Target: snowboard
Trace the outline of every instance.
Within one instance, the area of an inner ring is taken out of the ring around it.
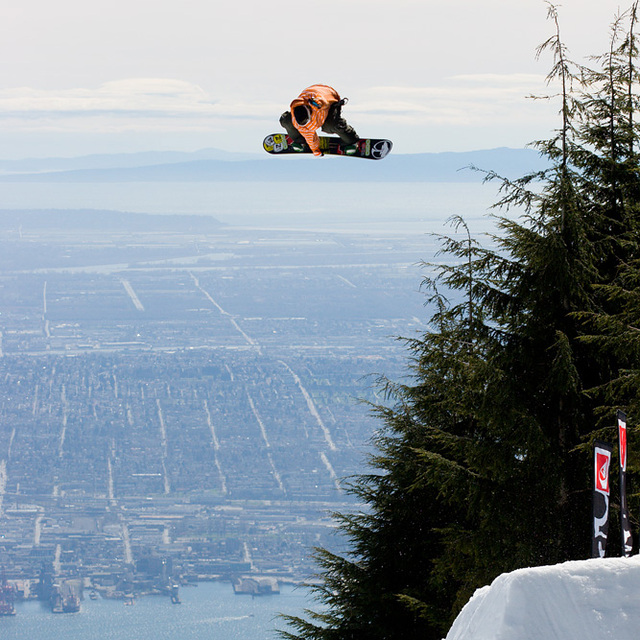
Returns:
[[[393,146],[391,140],[362,138],[357,141],[357,150],[353,153],[349,154],[344,151],[344,145],[339,137],[325,136],[319,136],[320,142],[320,150],[325,154],[355,157],[379,160],[385,157],[391,150]],[[285,133],[276,133],[268,135],[264,140],[263,144],[264,150],[273,155],[298,154],[311,154],[312,152],[305,142],[303,150],[296,150],[292,148],[292,139]]]

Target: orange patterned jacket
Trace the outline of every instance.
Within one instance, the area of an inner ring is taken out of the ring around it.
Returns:
[[[323,155],[319,148],[319,139],[316,132],[324,123],[327,117],[331,105],[340,101],[340,95],[330,86],[317,84],[309,87],[302,91],[300,95],[291,103],[292,122],[305,139],[315,156]],[[306,106],[310,118],[303,124],[297,123],[294,113],[294,109],[302,105]]]

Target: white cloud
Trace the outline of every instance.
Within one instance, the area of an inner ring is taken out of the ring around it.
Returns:
[[[181,80],[160,78],[131,78],[108,82],[96,88],[77,88],[61,90],[45,90],[23,87],[0,90],[0,127],[11,121],[12,126],[33,130],[39,127],[72,130],[83,130],[88,127],[154,129],[152,128],[189,129],[209,126],[213,120],[233,118],[265,118],[265,105],[239,102],[233,103],[218,100],[206,93],[201,87]],[[272,109],[278,109],[277,105],[272,105]]]
[[[508,85],[511,87],[529,87],[533,85],[541,85],[545,83],[545,76],[540,74],[524,73],[499,74],[493,73],[479,73],[477,74],[457,74],[450,77],[450,80],[462,82],[467,82],[471,84],[481,84],[491,86],[503,86]]]
[[[507,121],[514,122],[526,119],[547,119],[555,107],[538,103],[533,107],[530,95],[547,95],[550,90],[546,85],[545,76],[534,74],[478,74],[452,76],[440,85],[416,87],[388,86],[370,88],[361,94],[359,102],[349,106],[353,113],[364,118],[374,119],[383,115],[395,121],[418,125],[459,125],[472,126]]]
[[[156,114],[160,113],[173,114],[179,113],[208,112],[212,110],[214,104],[199,87],[178,80],[141,78],[115,81],[106,83],[96,89],[78,88],[62,90],[42,90],[23,87],[4,90],[0,91],[0,114],[10,114],[30,116],[41,114],[84,114],[89,115],[108,112],[115,114],[136,112]]]
[[[276,120],[282,109],[281,105],[273,104],[215,99],[198,86],[180,80],[151,78],[140,78],[108,82],[96,88],[77,88],[61,90],[46,90],[23,87],[0,90],[0,130],[23,131],[101,131],[106,132],[122,130],[208,130],[218,127],[221,121],[246,120]]]

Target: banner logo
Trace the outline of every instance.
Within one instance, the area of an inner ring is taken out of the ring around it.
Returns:
[[[619,417],[618,418],[619,441],[620,459],[620,466],[623,471],[626,471],[627,461],[627,428],[626,421]]]
[[[609,481],[610,453],[602,451],[596,451],[596,491],[609,495],[610,491]]]

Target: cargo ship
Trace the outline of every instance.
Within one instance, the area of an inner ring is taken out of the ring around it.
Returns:
[[[172,603],[175,604],[181,604],[181,600],[179,594],[179,585],[177,584],[172,584],[170,590],[170,598]]]
[[[233,587],[235,595],[246,595],[257,596],[279,594],[280,592],[279,584],[276,578],[270,577],[237,577],[232,580]]]
[[[53,613],[76,613],[80,611],[80,600],[79,596],[72,587],[67,584],[59,585],[54,583],[50,599],[51,608]]]

